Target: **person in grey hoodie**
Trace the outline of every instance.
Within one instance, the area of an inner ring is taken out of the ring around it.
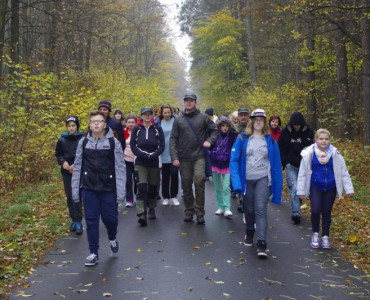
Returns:
[[[118,202],[123,202],[125,197],[126,171],[121,144],[114,136],[111,128],[107,126],[106,120],[104,114],[98,111],[94,111],[90,113],[90,130],[85,138],[80,140],[77,149],[72,178],[72,199],[76,202],[80,202],[80,191],[84,202],[84,208],[90,254],[86,259],[85,266],[95,266],[99,261],[98,251],[99,247],[99,223],[101,218],[107,230],[110,247],[113,253],[118,253],[119,247],[116,237],[118,222]]]
[[[170,140],[170,153],[172,164],[176,167],[180,167],[182,186],[184,193],[185,215],[184,222],[192,222],[195,213],[197,217],[197,224],[201,225],[205,224],[204,216],[205,190],[205,182],[206,178],[205,169],[205,152],[204,148],[209,148],[215,143],[218,138],[218,131],[215,123],[211,121],[207,115],[200,112],[196,107],[197,99],[196,94],[186,94],[184,97],[184,104],[185,108],[184,113],[175,119],[172,130]],[[195,199],[192,190],[193,180],[195,188]]]

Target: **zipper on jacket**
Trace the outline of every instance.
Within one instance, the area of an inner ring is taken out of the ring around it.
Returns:
[[[97,178],[99,178],[98,173],[98,154],[97,147],[98,141],[96,141],[95,146],[95,152],[96,156],[95,154],[96,162],[96,184],[98,188],[98,183],[99,179]]]

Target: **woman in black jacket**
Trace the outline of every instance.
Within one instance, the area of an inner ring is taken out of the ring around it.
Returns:
[[[160,178],[159,159],[160,154],[164,151],[164,147],[165,143],[163,130],[158,124],[152,124],[153,114],[153,109],[149,107],[143,107],[141,110],[142,123],[134,127],[131,136],[130,144],[132,152],[136,155],[135,164],[135,175],[137,186],[136,208],[137,216],[139,217],[138,222],[141,226],[147,226],[147,213],[146,208],[149,207],[149,219],[156,219],[155,209],[157,200],[157,186]]]
[[[58,163],[61,167],[61,170],[65,192],[67,199],[67,203],[70,217],[72,221],[70,225],[70,231],[74,232],[78,235],[82,234],[83,230],[81,221],[82,219],[82,200],[78,203],[74,203],[72,199],[71,179],[72,179],[73,164],[75,159],[76,151],[79,140],[83,137],[83,133],[78,131],[79,129],[79,121],[77,117],[71,115],[66,121],[67,131],[63,133],[57,143],[55,151],[55,155],[57,159]]]

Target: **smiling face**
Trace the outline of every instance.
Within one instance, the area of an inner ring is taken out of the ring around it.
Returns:
[[[279,123],[278,119],[275,119],[271,120],[270,124],[271,128],[277,128],[279,124]]]
[[[132,131],[133,127],[137,124],[136,123],[135,119],[131,118],[127,120],[126,124],[126,128],[130,131]]]
[[[75,135],[77,132],[77,126],[75,122],[71,121],[69,122],[68,122],[67,126],[67,130],[70,135]]]
[[[122,114],[119,112],[117,112],[114,116],[116,120],[120,121],[122,117]]]
[[[184,106],[186,111],[193,111],[196,107],[196,100],[190,98],[186,98],[185,100],[184,98]]]
[[[316,139],[316,143],[320,150],[322,151],[326,151],[328,146],[330,142],[330,138],[328,134],[324,133],[320,133],[317,137]]]
[[[164,120],[166,121],[170,120],[172,116],[172,112],[170,108],[164,108],[162,114]]]
[[[99,111],[103,113],[104,114],[106,118],[110,115],[110,112],[108,108],[103,106],[102,105],[99,109]]]

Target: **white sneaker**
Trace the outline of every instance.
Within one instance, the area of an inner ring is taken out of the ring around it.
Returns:
[[[217,215],[223,215],[223,210],[219,209],[214,213]]]
[[[314,248],[318,248],[319,246],[319,234],[320,233],[316,232],[312,234],[311,243],[311,247]]]
[[[179,206],[180,204],[177,198],[173,198],[171,199],[172,201],[173,206]]]
[[[243,223],[246,224],[245,214],[243,212]]]
[[[162,203],[162,205],[167,206],[169,205],[169,199],[164,199]]]
[[[232,213],[230,210],[227,210],[224,212],[224,216],[228,218],[232,217],[233,214]]]

